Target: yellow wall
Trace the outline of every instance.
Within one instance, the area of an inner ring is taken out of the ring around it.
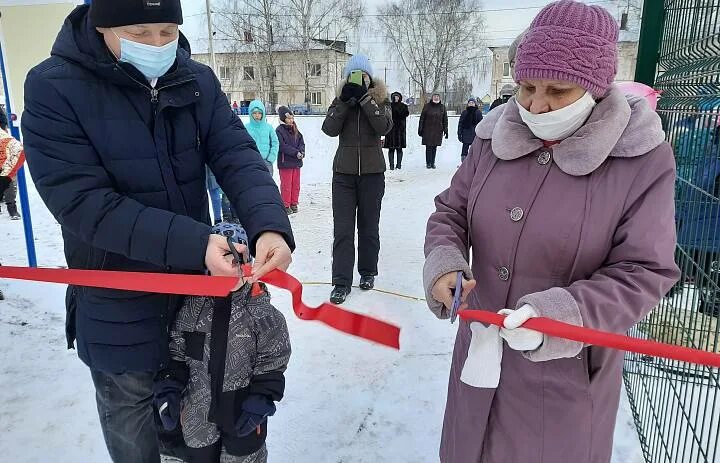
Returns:
[[[10,94],[10,102],[12,110],[19,118],[23,111],[24,93],[23,89],[25,78],[30,69],[50,56],[50,50],[65,19],[78,2],[69,2],[40,5],[16,6],[0,6],[0,31]]]

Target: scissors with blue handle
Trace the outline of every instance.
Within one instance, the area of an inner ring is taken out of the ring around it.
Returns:
[[[457,317],[458,311],[461,304],[462,289],[463,273],[458,271],[457,276],[457,280],[455,289],[454,294],[453,304],[451,309],[450,318],[451,323],[454,323]]]

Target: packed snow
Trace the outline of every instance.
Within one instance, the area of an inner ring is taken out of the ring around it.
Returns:
[[[354,311],[370,314],[401,326],[401,351],[396,351],[338,333],[320,324],[298,320],[293,315],[288,294],[274,289],[273,302],[287,317],[294,351],[287,374],[287,392],[270,424],[268,443],[270,461],[284,463],[436,462],[455,327],[434,317],[422,301],[374,291],[365,293],[354,289],[345,306]],[[3,462],[69,463],[110,461],[102,439],[89,371],[66,345],[64,334],[64,286],[3,280],[0,286],[7,299],[0,303],[0,456]],[[438,152],[437,170],[425,170],[424,150],[416,134],[417,117],[408,120],[408,146],[401,171],[389,171],[381,221],[381,250],[377,288],[418,298],[423,296],[421,280],[425,223],[433,208],[433,197],[447,187],[459,163],[460,146],[454,135],[458,118],[450,119],[450,138]],[[308,284],[305,288],[305,301],[314,305],[326,300],[332,287],[321,284],[330,280],[332,232],[331,209],[331,167],[336,141],[321,134],[322,117],[297,117],[300,130],[304,133],[308,148],[302,179],[300,213],[290,216],[298,246],[290,272]],[[29,184],[39,266],[54,267],[65,265],[59,226]],[[613,463],[637,463],[642,461],[640,446],[626,399],[622,402],[616,433]],[[27,265],[21,222],[11,222],[6,214],[0,216],[0,237],[5,244],[0,255],[4,265]]]

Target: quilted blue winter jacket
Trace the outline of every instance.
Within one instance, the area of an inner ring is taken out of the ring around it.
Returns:
[[[25,111],[22,118],[25,153],[38,192],[61,226],[69,268],[178,273],[203,273],[204,257],[210,229],[204,164],[208,164],[236,209],[248,233],[252,248],[261,232],[277,231],[294,247],[293,236],[279,192],[247,131],[232,111],[211,69],[190,59],[188,41],[182,36],[176,64],[157,84],[158,93],[153,92],[142,75],[130,65],[116,62],[88,19],[88,6],[79,6],[68,17],[52,49],[52,56],[29,72],[25,85]],[[107,372],[152,371],[165,367],[168,357],[167,327],[181,301],[179,297],[126,291],[71,287],[67,296],[69,345],[76,335],[79,356],[89,367]]]
[[[278,138],[274,129],[266,120],[266,112],[264,104],[260,100],[255,100],[250,103],[248,109],[250,116],[250,120],[246,128],[254,140],[263,159],[271,163],[275,162],[278,156],[279,148],[279,143]],[[259,122],[253,118],[252,113],[259,110],[263,116]]]

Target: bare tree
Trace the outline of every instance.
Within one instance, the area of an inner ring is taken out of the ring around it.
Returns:
[[[413,82],[420,88],[423,103],[428,94],[438,92],[442,87],[447,94],[448,85],[452,86],[455,80],[464,76],[475,77],[487,71],[488,65],[483,38],[485,29],[480,0],[390,0],[380,8],[378,22],[381,32],[387,40],[389,50],[396,55]]]
[[[274,104],[278,102],[272,101],[276,93],[276,67],[277,57],[275,36],[274,32],[277,28],[277,22],[282,10],[281,0],[225,0],[215,14],[217,21],[216,27],[226,50],[231,51],[235,57],[239,51],[253,54],[257,74],[253,76],[257,84],[257,89],[265,101]],[[244,71],[240,70],[240,79],[245,78]]]
[[[305,102],[309,107],[310,101],[311,52],[318,42],[332,48],[335,42],[346,39],[348,32],[356,28],[364,11],[363,3],[356,0],[286,0],[288,13],[290,21],[289,28],[297,33],[293,41],[305,54],[305,61],[301,71],[304,76],[305,88]]]

